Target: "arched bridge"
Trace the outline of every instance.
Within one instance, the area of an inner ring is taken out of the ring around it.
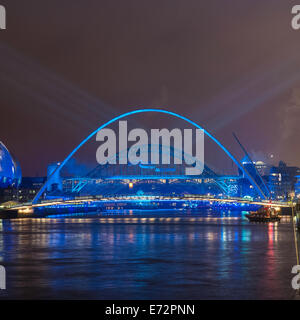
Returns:
[[[61,171],[66,164],[80,148],[84,145],[101,130],[105,128],[111,124],[119,120],[132,115],[137,114],[152,112],[170,115],[185,121],[193,126],[198,129],[203,130],[206,136],[210,138],[218,147],[222,149],[225,153],[237,166],[244,174],[245,176],[253,186],[262,199],[267,199],[267,198],[260,186],[259,186],[255,180],[249,173],[246,169],[230,152],[224,145],[211,134],[201,126],[195,122],[186,117],[173,112],[161,109],[140,109],[136,110],[122,114],[108,121],[99,127],[89,135],[75,147],[73,151],[69,154],[53,172],[39,191],[36,195],[32,202],[33,205],[36,205],[39,201],[42,195],[50,184],[51,184],[51,180],[57,173]]]

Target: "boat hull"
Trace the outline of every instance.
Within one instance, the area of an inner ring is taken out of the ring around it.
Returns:
[[[280,222],[281,218],[282,217],[276,216],[278,217],[261,217],[249,215],[246,215],[247,219],[251,222]]]

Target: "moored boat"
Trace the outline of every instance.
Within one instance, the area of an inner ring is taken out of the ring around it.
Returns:
[[[259,211],[253,212],[249,212],[251,213],[246,215],[246,216],[250,222],[279,222],[281,218],[281,217],[278,213],[275,208],[271,207],[263,207],[258,210]]]

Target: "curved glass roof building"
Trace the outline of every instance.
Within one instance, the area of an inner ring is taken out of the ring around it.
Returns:
[[[0,188],[13,187],[18,187],[20,184],[22,179],[22,175],[20,166],[18,162],[13,158],[4,144],[0,141]]]

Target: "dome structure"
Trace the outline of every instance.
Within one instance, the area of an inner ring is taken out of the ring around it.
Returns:
[[[10,186],[15,187],[19,186],[21,182],[22,176],[21,169],[19,164],[11,155],[8,150],[2,142],[0,140],[0,188],[5,188]]]
[[[262,161],[256,161],[255,165],[256,163],[256,166],[263,166],[266,164]]]

